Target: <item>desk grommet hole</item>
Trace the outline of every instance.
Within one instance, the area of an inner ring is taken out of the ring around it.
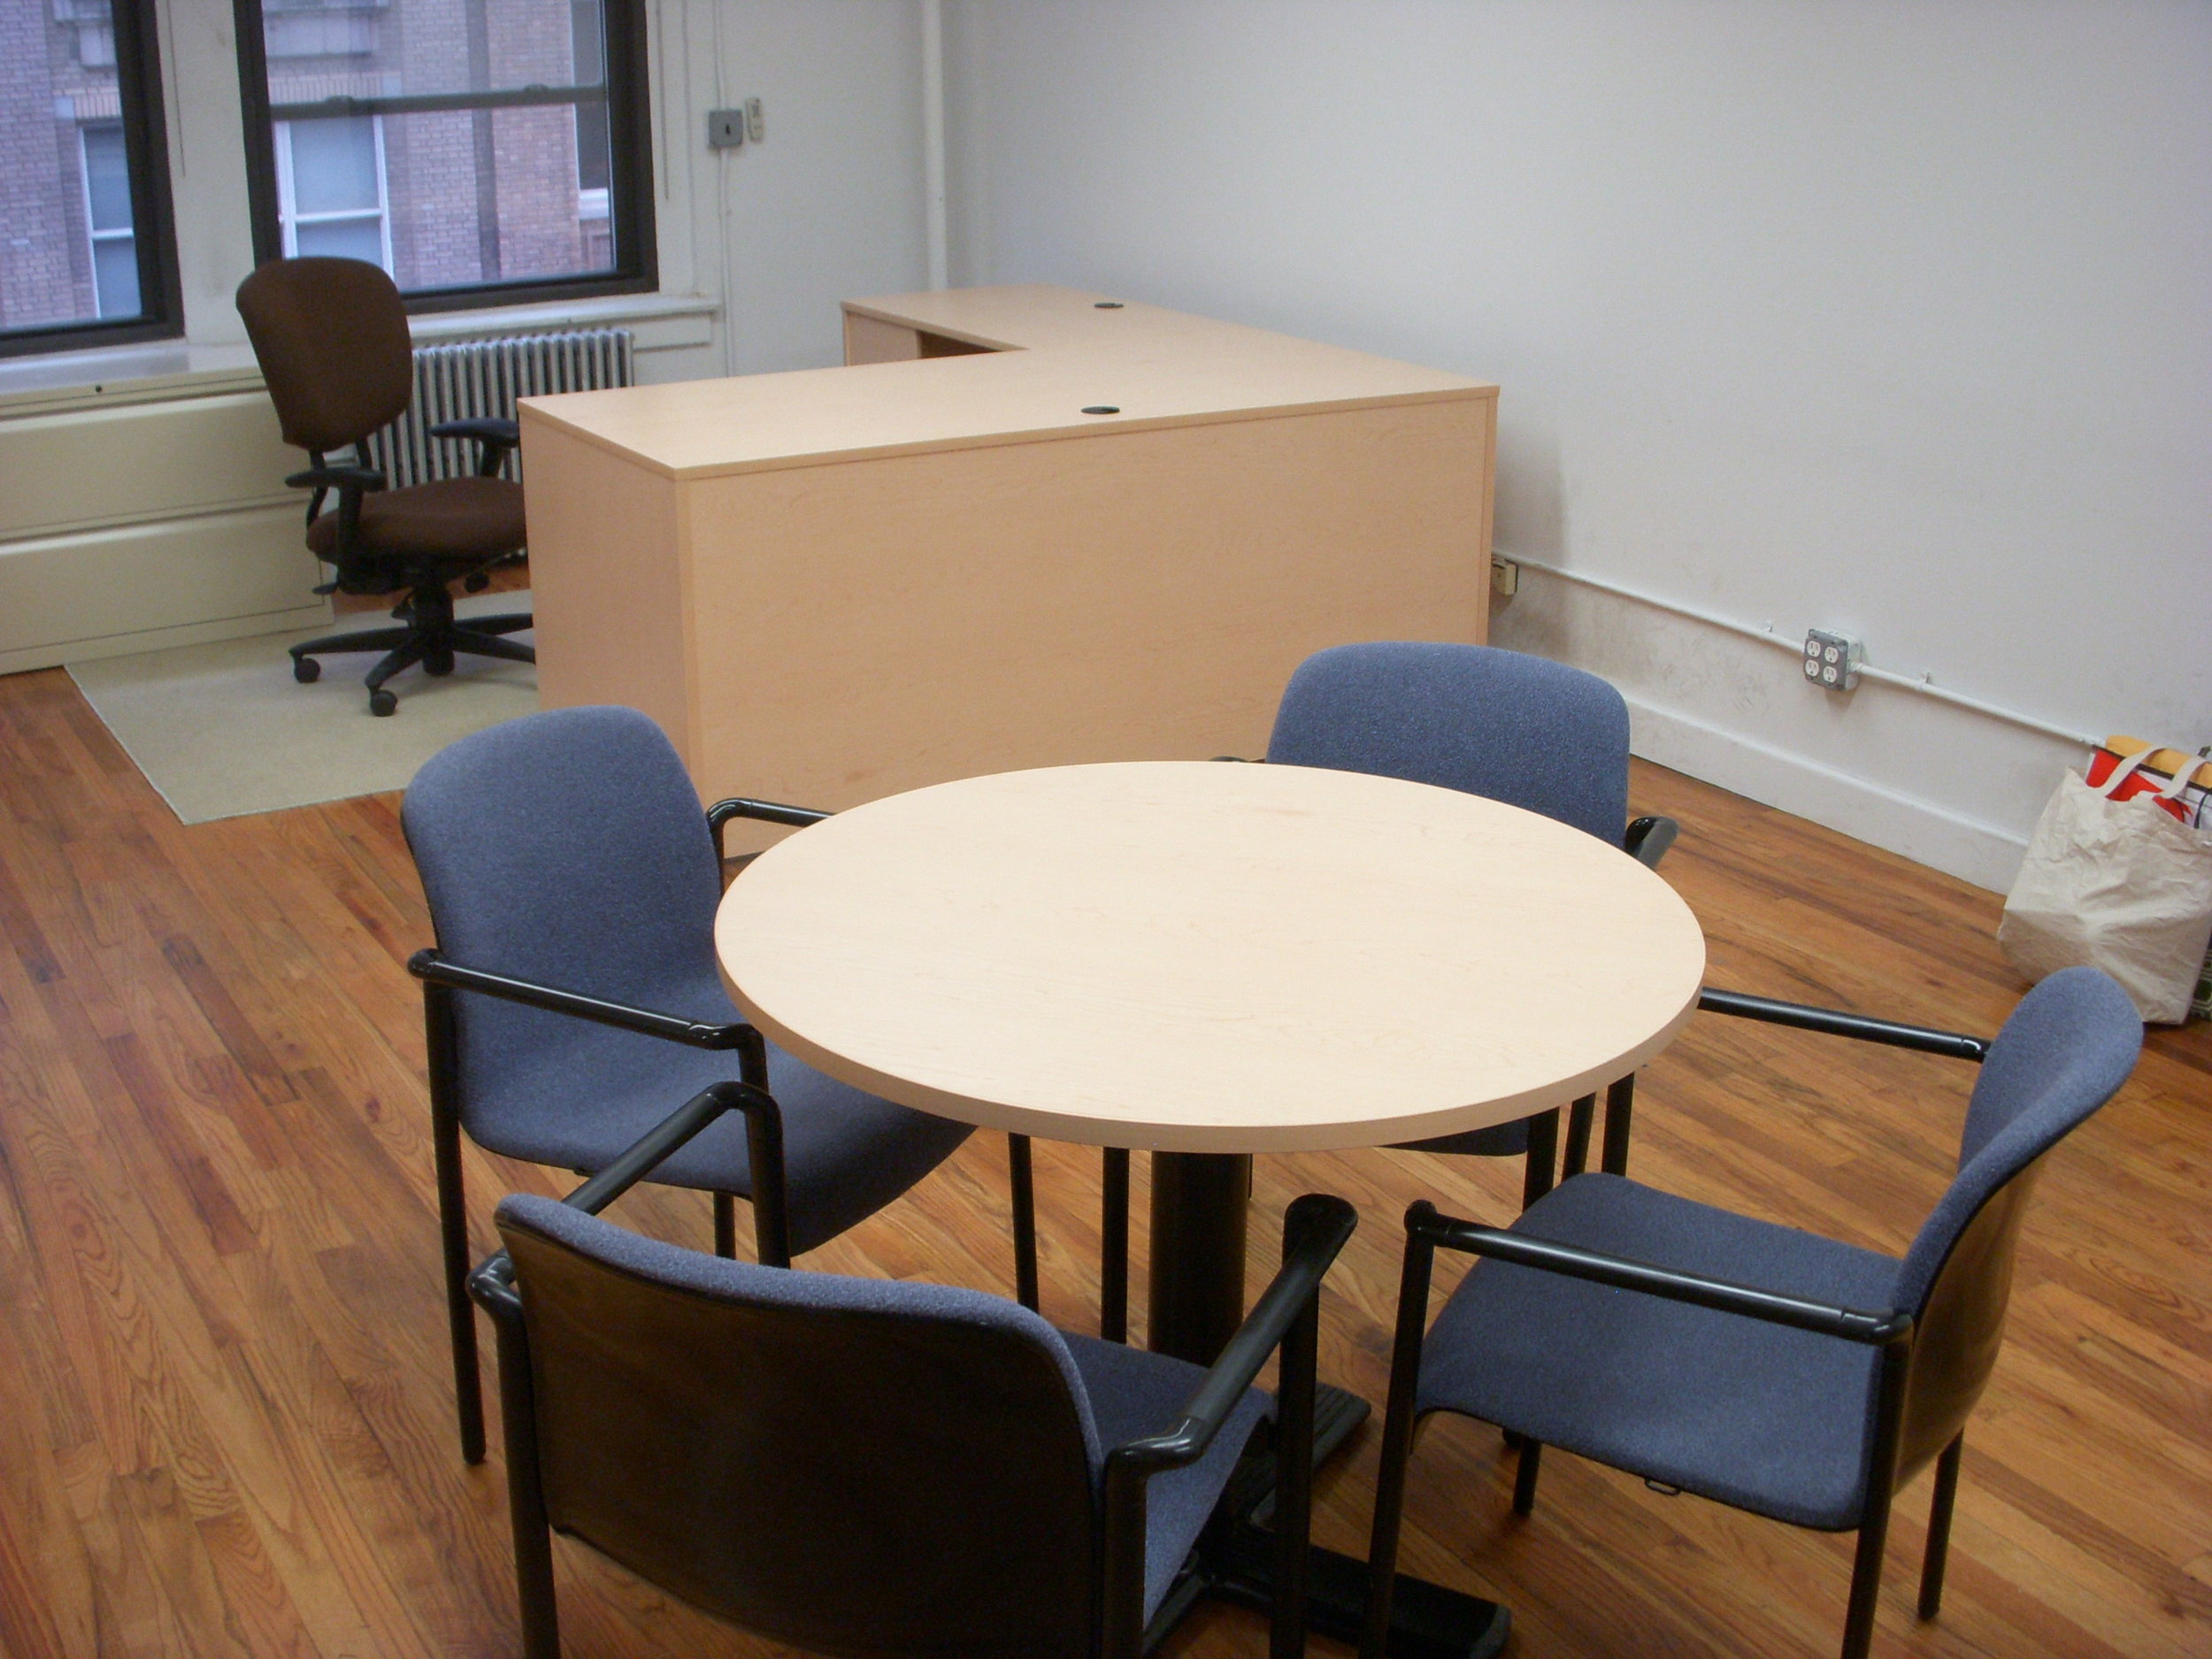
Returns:
[[[1121,413],[1120,407],[1112,405],[1101,404],[1084,407],[1080,411],[1086,415],[1103,416]]]

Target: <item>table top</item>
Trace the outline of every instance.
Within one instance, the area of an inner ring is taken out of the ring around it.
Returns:
[[[1172,426],[1265,412],[1272,415],[1496,396],[1495,386],[1363,353],[1132,302],[1100,310],[1102,296],[1045,284],[940,291],[849,302],[852,312],[987,347],[973,355],[632,387],[522,400],[524,426],[541,420],[666,476],[686,480],[850,459]],[[1113,416],[1085,416],[1085,407],[1115,406]]]
[[[1356,773],[1257,764],[1139,762],[1043,769],[964,780],[874,801],[799,832],[764,853],[730,887],[717,918],[717,949],[735,1000],[774,1041],[831,1075],[908,1105],[967,1122],[1057,1140],[1197,1153],[1322,1149],[1388,1143],[1505,1122],[1601,1087],[1662,1050],[1694,1010],[1704,972],[1704,940],[1690,909],[1663,879],[1617,849],[1540,815],[1456,791]]]

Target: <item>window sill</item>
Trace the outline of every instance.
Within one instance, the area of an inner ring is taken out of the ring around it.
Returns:
[[[197,345],[169,341],[0,359],[0,418],[217,395],[260,388],[262,380],[248,344]],[[617,326],[719,314],[719,302],[698,296],[638,294],[411,316],[411,336],[419,344],[516,332]]]

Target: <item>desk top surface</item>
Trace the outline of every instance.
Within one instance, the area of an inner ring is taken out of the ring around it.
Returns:
[[[1697,920],[1665,880],[1617,849],[1546,818],[1473,795],[1402,780],[1309,768],[1195,762],[1138,762],[1056,768],[964,780],[873,802],[801,831],[764,854],[730,887],[717,919],[719,959],[737,1001],[775,1041],[831,1075],[916,1108],[992,1127],[1071,1141],[1182,1151],[1245,1152],[1381,1145],[1508,1121],[1593,1092],[1663,1049],[1695,1008],[1706,956]]]
[[[949,290],[849,302],[848,311],[988,348],[971,355],[583,392],[523,400],[524,432],[541,420],[671,477],[693,478],[882,455],[965,448],[1306,411],[1494,397],[1494,386],[1352,350],[1133,303],[1102,309],[1101,296],[1048,285]],[[1096,405],[1118,409],[1113,416],[1084,415]]]

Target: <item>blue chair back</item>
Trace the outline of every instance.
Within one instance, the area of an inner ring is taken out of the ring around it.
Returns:
[[[1917,1321],[1902,1431],[1900,1483],[1943,1448],[1961,1429],[1988,1379],[2001,1340],[2019,1225],[2041,1157],[2115,1094],[2131,1073],[2141,1045],[2141,1021],[2116,982],[2097,969],[2066,969],[2044,979],[2016,1007],[1989,1050],[1969,1105],[1956,1177],[1917,1234],[1900,1270],[1894,1301]]]
[[[652,1581],[738,1625],[810,1652],[1001,1659],[1087,1659],[1095,1626],[1099,1432],[1079,1375],[1060,1333],[1019,1305],[972,1290],[779,1270],[703,1256],[628,1233],[547,1199],[509,1197],[497,1213],[524,1307],[535,1445],[548,1518]]]
[[[1457,789],[1534,810],[1620,846],[1626,825],[1630,730],[1625,703],[1616,688],[1593,674],[1548,660],[1491,647],[1429,642],[1373,642],[1335,647],[1312,655],[1297,668],[1282,698],[1267,752],[1268,762],[1366,772]]]
[[[405,795],[401,820],[424,887],[440,951],[461,964],[688,1017],[720,1022],[739,1017],[720,988],[710,933],[721,883],[713,842],[695,792],[674,749],[651,718],[625,707],[582,707],[523,717],[455,741],[422,767]],[[461,997],[456,1006],[461,1075],[482,1080],[561,1048],[579,1034],[574,1020],[485,997]],[[473,1127],[467,1088],[463,1091],[463,1118]]]

